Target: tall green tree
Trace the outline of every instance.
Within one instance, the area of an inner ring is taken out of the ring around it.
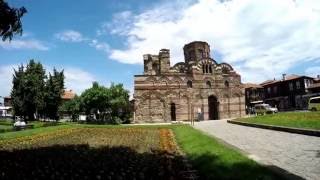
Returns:
[[[44,97],[45,99],[45,81],[47,77],[46,76],[45,70],[40,62],[35,62],[34,60],[30,60],[26,67],[24,83],[25,87],[24,86],[25,96],[24,101],[26,114],[28,119],[30,120],[34,120],[36,114],[38,116],[38,112],[42,112],[44,110],[45,106]]]
[[[62,101],[61,95],[62,97],[64,90],[64,71],[58,72],[54,67],[53,74],[49,73],[49,77],[47,81],[46,80],[45,93],[45,107],[44,111],[45,115],[51,119],[59,120],[58,119],[58,114],[59,106],[61,105]]]
[[[18,116],[25,116],[24,99],[24,91],[25,83],[24,78],[25,80],[24,74],[25,76],[24,70],[24,66],[22,65],[20,66],[19,66],[17,70],[14,70],[13,79],[12,84],[13,82],[13,87],[11,92],[13,111],[14,109],[14,114]]]
[[[3,41],[7,40],[8,38],[10,41],[15,34],[19,34],[21,35],[23,30],[22,27],[21,18],[27,11],[24,7],[18,8],[14,8],[9,6],[4,0],[0,0],[0,37],[1,35]]]
[[[30,60],[26,67],[21,66],[15,71],[13,79],[13,88],[11,94],[13,101],[13,107],[15,114],[21,116],[25,117],[25,119],[30,120],[35,120],[35,115],[44,110],[45,104],[44,105],[45,90],[44,92],[46,76],[44,68],[40,62],[35,62],[34,60]]]

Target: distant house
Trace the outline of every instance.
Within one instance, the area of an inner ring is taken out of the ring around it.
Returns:
[[[4,106],[9,106],[10,108],[12,104],[12,100],[10,96],[6,96],[5,98],[4,96]]]
[[[314,79],[314,83],[309,86],[308,89],[309,93],[313,95],[311,96],[320,96],[320,75],[318,75],[317,78]]]
[[[247,83],[245,85],[244,83],[245,93],[245,101],[246,107],[247,109],[251,107],[253,107],[254,104],[258,102],[262,102],[264,98],[264,90],[263,86],[259,85],[260,84]]]
[[[63,102],[66,102],[72,100],[75,96],[76,94],[71,90],[64,90],[64,92],[62,96],[61,97]],[[4,98],[4,106],[6,106],[11,107],[12,105],[12,98],[9,96],[5,97]]]
[[[63,103],[64,102],[66,102],[72,100],[75,96],[76,94],[71,90],[64,90],[64,92],[62,96]]]
[[[276,106],[280,110],[307,109],[308,100],[310,96],[309,88],[314,84],[314,78],[306,76],[292,75],[287,76],[283,73],[283,78],[280,80],[269,80],[264,82],[260,84],[264,89],[264,101],[272,106]]]
[[[12,115],[12,107],[8,106],[0,106],[0,117],[11,117]]]

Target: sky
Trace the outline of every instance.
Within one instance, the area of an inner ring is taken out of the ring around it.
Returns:
[[[65,72],[65,86],[79,94],[91,86],[94,80],[108,87],[112,82],[124,84],[125,88],[133,92],[133,75],[143,74],[143,54],[157,54],[161,48],[170,48],[171,60],[171,66],[178,62],[183,61],[183,45],[196,40],[209,42],[211,49],[211,55],[218,63],[225,62],[230,63],[241,76],[243,82],[260,83],[268,79],[280,79],[283,73],[313,76],[320,74],[320,0],[182,0],[157,0],[153,1],[145,0],[45,0],[7,0],[10,6],[17,7],[24,6],[29,12],[22,17],[23,31],[23,36],[15,36],[11,42],[0,41],[0,96],[6,96],[10,94],[13,69],[33,59],[42,63],[47,71],[51,71],[54,67]]]

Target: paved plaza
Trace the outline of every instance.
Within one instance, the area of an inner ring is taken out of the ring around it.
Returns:
[[[205,121],[196,123],[195,128],[207,133],[220,139],[227,143],[232,145],[246,152],[253,159],[261,163],[269,165],[273,165],[306,179],[315,180],[320,180],[320,137],[316,137],[270,130],[244,126],[227,123],[227,120],[213,120],[211,121]]]

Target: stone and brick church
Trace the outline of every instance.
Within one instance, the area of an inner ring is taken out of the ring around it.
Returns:
[[[143,75],[134,75],[134,123],[149,122],[191,121],[191,119],[212,120],[236,117],[240,117],[245,115],[245,104],[244,89],[242,85],[240,75],[236,73],[230,65],[226,63],[217,63],[214,59],[210,57],[210,47],[208,43],[199,41],[195,41],[185,45],[183,49],[184,53],[184,62],[180,62],[170,67],[170,50],[166,49],[161,49],[158,55],[147,54],[143,55],[144,65],[144,71]]]

